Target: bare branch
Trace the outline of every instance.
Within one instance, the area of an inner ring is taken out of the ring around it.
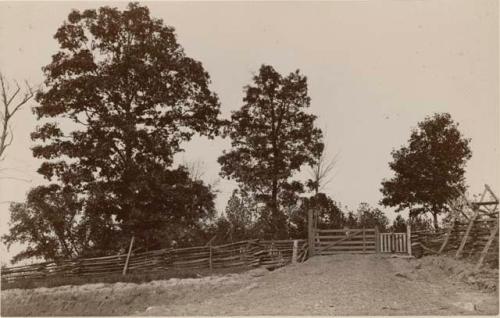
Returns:
[[[26,87],[23,91],[24,96],[13,106],[15,101],[22,90],[21,86],[15,80],[16,88],[13,93],[9,93],[9,85],[2,73],[0,71],[0,76],[1,96],[3,104],[3,111],[0,111],[0,161],[6,149],[12,144],[14,136],[10,122],[11,119],[18,110],[35,96],[36,91],[25,80]]]
[[[9,132],[8,135],[10,138],[8,142],[6,143],[5,148],[8,146],[10,146],[12,144],[14,136],[13,137],[13,133],[11,125],[8,125]]]
[[[194,181],[201,181],[204,176],[206,172],[206,168],[205,163],[201,160],[192,161],[188,161],[184,160],[182,164],[187,170],[191,177]]]
[[[8,100],[6,103],[7,107],[11,104],[15,97],[17,96],[21,89],[18,85],[16,90]]]
[[[321,154],[317,159],[316,164],[310,167],[309,173],[311,177],[313,184],[313,189],[316,194],[321,190],[325,188],[328,184],[332,182],[336,174],[332,176],[331,175],[337,163],[340,153],[341,152],[337,152],[335,156],[331,160],[327,161],[326,152],[326,146]]]

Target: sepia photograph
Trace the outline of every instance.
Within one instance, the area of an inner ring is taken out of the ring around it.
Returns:
[[[500,167],[499,0],[406,0],[260,1],[0,1],[0,315],[13,317],[114,316],[498,316]]]

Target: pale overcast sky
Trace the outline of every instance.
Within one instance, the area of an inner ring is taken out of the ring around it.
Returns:
[[[472,193],[480,192],[486,182],[499,194],[499,160],[498,5],[497,1],[458,0],[440,1],[374,1],[293,2],[224,2],[206,3],[141,2],[149,7],[152,15],[175,27],[179,42],[188,55],[201,61],[212,78],[212,88],[220,97],[223,117],[227,117],[242,105],[243,89],[262,63],[270,64],[283,74],[299,69],[307,76],[312,104],[310,111],[318,116],[318,125],[326,131],[330,155],[340,152],[335,179],[325,191],[334,199],[354,209],[363,201],[376,206],[381,198],[380,181],[392,175],[388,167],[391,150],[405,144],[413,127],[426,116],[438,112],[450,112],[465,136],[472,139],[473,156],[468,165],[466,177]],[[58,46],[53,36],[72,8],[80,9],[95,8],[104,4],[124,8],[127,3],[97,2],[0,2],[0,71],[9,78],[37,83],[43,82],[41,67],[49,63]],[[36,172],[40,162],[32,158],[30,133],[38,123],[27,107],[14,118],[14,144],[8,149],[5,161],[1,162],[0,201],[0,234],[7,233],[9,214],[7,201],[22,201],[28,189],[43,182]],[[212,141],[196,139],[186,146],[186,151],[178,160],[203,161],[207,171],[204,179],[211,181],[218,177],[219,167],[216,161],[222,150],[229,148],[229,141],[219,139]],[[222,211],[235,183],[222,180],[216,206]],[[8,258],[19,250],[15,247],[7,254],[2,244],[2,256]],[[29,182],[15,180],[8,177],[32,180]],[[393,219],[393,212],[382,208]]]

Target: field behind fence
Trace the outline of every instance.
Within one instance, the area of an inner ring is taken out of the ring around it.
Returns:
[[[127,262],[127,254],[92,258],[85,258],[73,259],[56,262],[47,262],[29,265],[2,268],[1,277],[2,283],[23,280],[32,280],[47,279],[53,277],[75,277],[95,276],[122,273],[125,267],[127,273],[133,274],[143,272],[157,272],[182,269],[214,269],[238,267],[255,267],[259,266],[274,267],[283,266],[292,262],[294,257],[296,261],[302,261],[306,258],[307,246],[304,240],[287,240],[271,241],[250,240],[215,246],[204,246],[175,249],[171,248],[132,254]]]

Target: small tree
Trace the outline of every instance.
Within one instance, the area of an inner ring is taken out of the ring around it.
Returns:
[[[282,209],[283,202],[290,200],[290,192],[300,192],[303,187],[299,182],[291,180],[294,173],[300,169],[303,164],[313,164],[320,154],[323,148],[321,131],[314,127],[315,116],[305,112],[311,102],[308,95],[306,78],[297,71],[283,78],[272,66],[263,65],[254,79],[254,83],[246,87],[245,92],[244,104],[240,110],[233,112],[226,132],[232,141],[232,149],[224,153],[218,160],[222,167],[221,175],[237,181],[242,189],[256,194],[259,200],[265,203],[267,207],[261,217],[261,223],[267,228],[263,230],[272,238],[281,238],[287,236],[286,225],[286,216]]]
[[[353,211],[348,211],[347,216],[346,214],[344,226],[346,227],[353,228],[357,228],[359,223],[357,218]]]
[[[397,215],[392,224],[391,229],[392,231],[397,233],[406,232],[406,221],[401,215]]]
[[[438,215],[448,210],[447,202],[458,195],[456,189],[465,190],[464,171],[466,162],[471,156],[469,145],[470,140],[463,137],[458,128],[458,124],[454,122],[448,113],[436,114],[419,123],[417,128],[412,131],[408,145],[392,152],[393,160],[389,165],[395,173],[394,178],[387,180],[383,179],[381,191],[384,197],[381,202],[385,206],[397,207],[396,212],[408,208],[411,217],[424,213],[431,213],[433,217],[434,228],[438,228]]]
[[[316,160],[315,164],[311,165],[309,173],[311,178],[307,181],[307,185],[310,190],[317,194],[325,188],[333,179],[332,173],[338,160],[339,152],[333,158],[329,159],[326,154],[326,146]]]
[[[370,207],[370,205],[366,203],[360,203],[357,212],[358,216],[357,218],[358,222],[357,226],[364,228],[371,228],[378,227],[382,231],[386,229],[389,223],[388,219],[383,212],[379,209]]]
[[[252,238],[254,227],[258,217],[258,209],[257,204],[253,198],[249,194],[244,191],[238,190],[234,190],[227,204],[225,212],[227,221],[230,223],[229,238],[230,241],[234,241],[243,240],[248,238]]]
[[[207,238],[204,244],[216,245],[225,243],[231,240],[230,236],[231,234],[231,224],[223,214],[214,220],[214,222],[210,224],[206,227],[205,232]]]

